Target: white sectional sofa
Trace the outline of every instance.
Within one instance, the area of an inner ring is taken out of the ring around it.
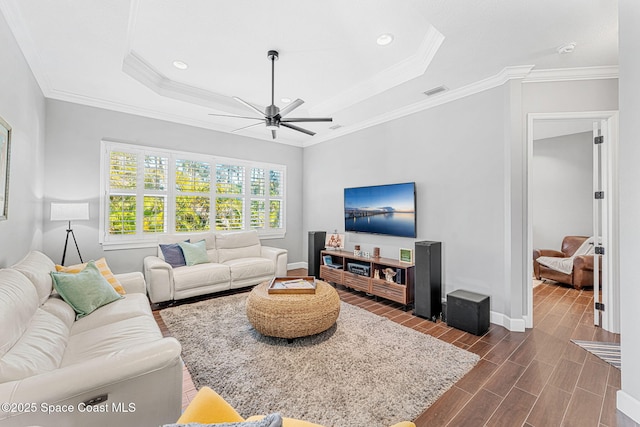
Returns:
[[[242,232],[222,233],[209,232],[193,234],[165,235],[160,237],[157,256],[146,257],[144,261],[144,273],[151,302],[156,303],[182,299],[237,288],[255,285],[277,276],[287,276],[287,250],[262,245],[256,231]],[[193,243],[204,240],[206,244],[206,251],[209,262],[188,266],[173,267],[165,261],[160,245],[183,242],[188,239]]]
[[[101,426],[155,426],[175,421],[181,412],[182,396],[182,375],[181,346],[175,339],[163,337],[153,317],[145,292],[145,283],[141,272],[115,275],[127,292],[124,296],[77,320],[75,311],[53,291],[51,273],[56,270],[53,261],[40,252],[31,252],[19,264],[0,270],[0,390],[0,426],[63,426],[70,427]]]

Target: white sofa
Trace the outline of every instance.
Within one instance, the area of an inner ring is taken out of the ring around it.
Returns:
[[[150,302],[157,303],[182,299],[232,289],[255,285],[277,276],[287,276],[287,250],[262,245],[256,231],[243,231],[243,232],[221,233],[210,232],[193,234],[167,235],[159,237],[158,255],[146,257],[144,261],[144,273]],[[164,260],[160,245],[183,242],[187,239],[194,243],[205,239],[207,256],[210,262],[188,266],[173,267]]]
[[[0,405],[0,426],[155,426],[174,421],[181,414],[182,396],[182,374],[181,347],[177,340],[163,337],[155,321],[145,294],[144,278],[140,272],[115,275],[127,292],[123,298],[110,303],[77,320],[73,309],[53,291],[51,273],[56,266],[45,254],[33,251],[13,267],[0,269]],[[93,399],[98,399],[98,405],[86,405]]]

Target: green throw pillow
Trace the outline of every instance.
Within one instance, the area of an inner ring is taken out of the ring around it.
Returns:
[[[180,242],[179,245],[182,249],[187,266],[190,266],[209,262],[209,260],[206,249],[206,243],[204,239],[195,243],[184,242]]]
[[[90,261],[84,269],[78,273],[51,272],[55,289],[61,296],[77,313],[77,319],[84,317],[100,307],[116,300],[122,298],[102,275],[99,270],[94,261]]]

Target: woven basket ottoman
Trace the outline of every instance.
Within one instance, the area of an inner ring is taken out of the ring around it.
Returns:
[[[320,280],[316,280],[316,294],[268,294],[267,289],[269,282],[262,283],[253,288],[247,299],[246,306],[247,317],[252,326],[260,333],[266,336],[290,339],[314,335],[326,330],[335,324],[340,310],[340,299],[338,294],[332,286]]]

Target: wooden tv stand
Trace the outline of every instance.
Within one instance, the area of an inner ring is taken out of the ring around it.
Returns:
[[[414,302],[414,264],[403,262],[396,259],[378,257],[367,258],[355,255],[351,252],[336,250],[323,250],[321,253],[322,263],[320,267],[320,278],[327,281],[400,303],[407,307]],[[400,283],[386,281],[382,271],[386,268],[391,268],[401,275]],[[349,271],[349,262],[369,267],[369,275],[356,274]],[[336,268],[326,265],[324,261],[324,255],[331,255],[333,264],[341,265],[342,268]],[[375,270],[379,271],[380,278],[374,278]]]

